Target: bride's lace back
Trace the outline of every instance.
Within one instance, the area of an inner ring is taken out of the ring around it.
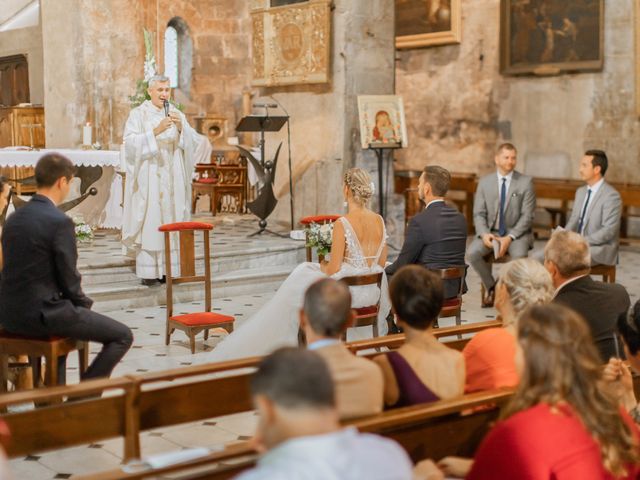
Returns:
[[[344,227],[346,247],[344,259],[344,263],[347,263],[356,268],[361,269],[367,269],[376,265],[378,262],[386,241],[386,231],[384,221],[382,223],[383,233],[380,244],[376,253],[374,256],[365,256],[358,238],[351,224],[344,216],[339,219]],[[373,260],[370,265],[369,260]]]

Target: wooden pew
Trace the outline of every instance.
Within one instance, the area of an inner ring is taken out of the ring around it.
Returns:
[[[13,440],[7,451],[9,458],[42,451],[89,443],[120,436],[124,437],[124,459],[138,458],[140,454],[140,432],[160,427],[201,420],[252,410],[249,388],[250,375],[262,357],[252,357],[246,359],[187,367],[108,380],[98,380],[77,385],[13,393],[0,397],[0,408],[21,403],[57,399],[68,396],[96,394],[108,390],[119,390],[118,395],[7,414],[3,416],[13,435]],[[349,343],[349,348],[355,352],[379,347],[396,348],[404,342],[403,334]],[[498,320],[438,329],[434,332],[439,338],[471,333],[501,325]],[[461,350],[467,340],[456,340],[446,344]]]
[[[379,434],[392,438],[403,446],[414,462],[427,458],[441,458],[447,455],[472,456],[490,424],[497,418],[499,406],[505,403],[512,395],[512,390],[504,389],[466,395],[456,399],[390,410],[374,416],[345,422],[363,432]],[[254,465],[257,457],[247,441],[227,447],[223,452],[215,452],[193,461],[156,470],[131,474],[122,472],[120,468],[105,472],[73,478],[80,480],[114,480],[156,478],[161,475],[172,474],[171,478],[208,479],[216,480],[229,478]],[[194,467],[201,470],[193,473]],[[476,407],[487,407],[480,410]],[[181,473],[186,474],[175,477]]]

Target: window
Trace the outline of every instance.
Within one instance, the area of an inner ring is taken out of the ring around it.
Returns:
[[[175,28],[170,26],[165,30],[164,45],[164,74],[170,78],[170,85],[173,89],[178,86],[178,34]]]
[[[171,87],[180,89],[185,95],[189,96],[190,92],[192,74],[193,58],[193,44],[189,32],[189,28],[185,21],[179,17],[174,17],[169,21],[164,37],[164,69],[165,75],[169,77]]]

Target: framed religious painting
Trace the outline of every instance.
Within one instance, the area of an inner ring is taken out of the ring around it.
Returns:
[[[501,73],[508,75],[534,74],[541,75],[552,75],[564,72],[595,71],[602,70],[604,57],[604,0],[501,0]]]
[[[460,43],[461,39],[461,0],[395,0],[395,10],[396,48],[401,49]]]
[[[253,64],[252,86],[273,86],[328,83],[330,79],[331,13],[331,0],[252,0],[251,8]]]
[[[363,150],[373,145],[379,147],[398,145],[402,147],[407,147],[408,143],[403,102],[402,97],[395,95],[361,95],[357,97],[361,140]]]

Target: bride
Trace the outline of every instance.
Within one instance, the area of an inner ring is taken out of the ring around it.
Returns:
[[[386,232],[383,219],[367,208],[366,204],[373,194],[373,185],[367,172],[358,168],[352,168],[345,173],[343,191],[349,212],[334,223],[330,260],[321,264],[306,262],[297,266],[270,300],[258,311],[233,332],[217,344],[214,350],[203,357],[203,361],[210,362],[265,355],[282,346],[295,346],[298,342],[299,311],[302,307],[305,291],[312,283],[328,276],[334,278],[383,272],[383,282],[380,290],[376,285],[351,287],[353,308],[375,304],[380,297],[380,309],[378,317],[378,330],[380,335],[385,335],[387,331],[386,317],[390,309],[386,276],[383,269],[387,257]],[[348,338],[371,336],[372,327],[360,327],[349,329]]]

